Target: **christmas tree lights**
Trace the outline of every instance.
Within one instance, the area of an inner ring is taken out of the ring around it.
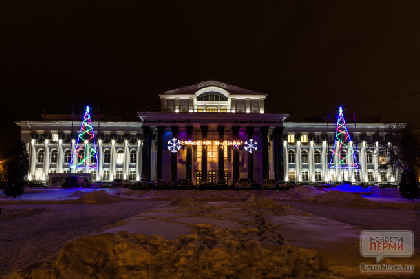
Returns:
[[[93,158],[96,163],[97,156],[96,145],[94,133],[91,119],[89,106],[86,106],[84,117],[80,130],[78,134],[76,147],[75,152],[72,157],[72,161],[71,164],[72,168],[78,167],[95,168],[97,167],[91,163]]]
[[[337,121],[335,139],[334,147],[330,161],[329,168],[359,168],[358,164],[353,147],[350,143],[351,142],[351,138],[347,128],[345,120],[343,114],[343,110],[340,105]]]

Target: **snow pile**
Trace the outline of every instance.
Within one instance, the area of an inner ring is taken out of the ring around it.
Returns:
[[[200,201],[199,203],[196,199],[190,198],[180,198],[175,200],[170,203],[171,206],[184,206],[193,207],[200,206]]]
[[[319,203],[341,203],[345,204],[345,203],[366,202],[370,202],[359,195],[354,193],[337,191],[330,191],[321,195],[317,195],[310,198],[309,201]]]
[[[84,203],[108,203],[125,201],[127,199],[126,198],[110,195],[104,190],[100,190],[98,191],[93,191],[89,193],[87,193],[78,198],[77,200]]]
[[[323,190],[321,190],[316,188],[312,186],[301,186],[294,188],[290,189],[287,193],[291,198],[296,199],[306,199],[311,198],[315,196],[321,195],[327,193]]]
[[[379,186],[373,186],[369,187],[371,188],[372,197],[401,197],[399,190],[399,188],[382,188]]]
[[[159,236],[150,236],[143,234],[132,234],[128,233],[89,235],[66,243],[61,250],[57,260],[53,263],[45,263],[37,269],[16,271],[12,274],[11,278],[275,278],[337,278],[338,274],[330,269],[324,256],[317,249],[306,249],[290,245],[263,245],[258,241],[245,238],[237,235],[237,231],[230,229],[216,229],[210,225],[198,228],[194,234],[181,236],[171,241]]]
[[[243,208],[248,208],[256,210],[261,209],[281,209],[281,206],[276,202],[269,198],[267,198],[263,196],[255,196],[255,195],[250,198],[244,203],[242,205]]]
[[[80,197],[84,195],[85,193],[86,195],[86,192],[78,190],[78,191],[72,193],[67,196],[68,197]]]

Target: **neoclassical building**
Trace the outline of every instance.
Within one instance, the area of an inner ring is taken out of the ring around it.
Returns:
[[[329,163],[334,146],[335,126],[330,123],[305,123],[287,122],[288,114],[278,113],[268,113],[263,107],[267,95],[215,81],[207,81],[165,92],[159,95],[161,102],[159,108],[149,107],[138,112],[138,121],[93,121],[93,127],[96,134],[96,147],[98,156],[90,162],[96,168],[80,168],[76,172],[91,173],[93,180],[111,181],[116,178],[132,180],[156,180],[160,179],[171,181],[184,178],[192,180],[195,185],[204,180],[221,181],[230,184],[238,178],[249,178],[260,184],[263,179],[271,178],[282,181],[321,182],[336,181],[371,182],[394,182],[396,178],[392,177],[378,151],[380,147],[379,141],[372,141],[373,137],[388,126],[383,123],[357,123],[357,129],[349,123],[348,129],[352,137],[351,146],[355,151],[355,159],[359,161],[359,168],[329,169]],[[75,150],[75,136],[82,121],[56,120],[50,119],[42,121],[16,122],[21,128],[22,139],[27,145],[30,163],[28,180],[47,181],[50,173],[68,173]]]

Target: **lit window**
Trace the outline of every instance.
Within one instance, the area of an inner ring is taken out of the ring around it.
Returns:
[[[196,174],[196,185],[199,185],[201,182],[202,177],[202,173],[201,171],[197,171]]]
[[[208,162],[213,163],[218,162],[218,145],[212,144],[208,145],[207,146]]]
[[[121,150],[120,149],[117,153],[116,163],[119,164],[123,164],[124,160],[124,152]]]
[[[301,142],[304,143],[308,143],[308,135],[307,134],[303,134],[302,136],[301,134]]]
[[[387,162],[386,157],[384,156],[379,156],[378,161],[379,159],[379,164],[386,164]]]
[[[58,134],[52,134],[52,141],[53,141],[57,142],[59,139],[59,138]]]
[[[202,148],[204,147],[200,146],[197,146],[197,154],[196,159],[197,157],[197,163],[201,163],[202,159]]]
[[[294,143],[295,141],[295,135],[293,134],[289,134],[288,137],[288,143]]]
[[[296,179],[295,171],[289,171],[288,178],[289,181],[295,181]]]

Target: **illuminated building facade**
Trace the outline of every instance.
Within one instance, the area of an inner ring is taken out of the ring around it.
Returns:
[[[355,151],[359,165],[358,169],[330,169],[328,164],[334,147],[335,126],[325,123],[307,123],[285,122],[289,114],[269,113],[263,107],[267,95],[215,81],[209,81],[169,91],[160,94],[161,105],[155,108],[149,107],[138,112],[139,121],[130,122],[114,121],[103,121],[99,123],[93,119],[93,129],[97,134],[97,157],[88,163],[95,167],[75,169],[75,172],[90,172],[94,180],[111,181],[116,178],[132,180],[162,180],[173,181],[186,178],[192,180],[195,185],[206,180],[213,182],[224,181],[229,184],[240,178],[249,178],[260,184],[263,179],[271,178],[282,181],[322,182],[331,181],[391,182],[395,179],[381,162],[378,153],[379,143],[367,144],[369,137],[387,126],[382,123],[357,123],[357,131],[349,124],[348,129],[354,140],[349,143]],[[22,138],[27,144],[30,160],[30,169],[27,179],[46,181],[49,173],[69,173],[71,159],[75,151],[75,140],[71,138],[72,122],[67,120],[59,121],[41,121],[18,122],[22,132]],[[73,135],[77,134],[82,119],[74,123]]]

